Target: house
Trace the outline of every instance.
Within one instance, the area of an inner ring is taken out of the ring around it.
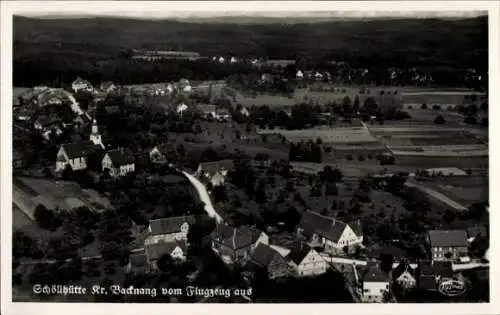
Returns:
[[[100,84],[100,89],[102,92],[109,93],[114,91],[118,88],[116,86],[113,82],[109,81],[105,81]]]
[[[247,108],[242,106],[240,110],[241,111],[239,111],[242,116],[249,117],[250,115],[250,113],[248,109]]]
[[[218,172],[223,176],[227,177],[228,173],[234,168],[233,160],[225,159],[227,160],[221,160],[213,162],[208,162],[200,163],[195,175],[199,177],[204,177],[210,179]]]
[[[327,263],[325,260],[317,251],[305,244],[301,243],[301,244],[291,249],[290,253],[286,257],[288,260],[293,274],[299,277],[311,276],[318,275],[325,273],[327,269]]]
[[[471,242],[478,237],[486,237],[488,236],[486,227],[483,225],[474,225],[474,226],[467,228],[467,237],[469,242]]]
[[[269,237],[264,232],[245,226],[235,227],[231,227],[224,225],[217,225],[210,235],[212,242],[212,248],[216,254],[218,254],[226,264],[231,264],[238,263],[244,266],[250,258],[252,253],[259,243],[269,244]]]
[[[227,120],[231,119],[231,115],[228,109],[224,108],[220,108],[215,111],[215,116],[214,114],[215,119],[219,120],[220,121],[229,121]]]
[[[399,263],[397,267],[392,270],[392,282],[397,284],[404,290],[408,290],[417,287],[417,281],[416,268],[414,268],[408,263],[405,261],[400,263]]]
[[[120,148],[120,149],[111,150],[107,152],[104,156],[102,160],[102,171],[109,170],[109,174],[113,177],[122,176],[135,171],[135,158],[131,151],[127,149]]]
[[[135,254],[131,254],[129,257],[129,261],[125,269],[127,273],[142,274],[144,274],[150,272],[150,267],[147,254],[145,253],[139,253]]]
[[[157,261],[161,259],[163,255],[169,255],[172,259],[182,261],[186,259],[187,246],[185,242],[180,241],[178,242],[166,242],[156,243],[145,245],[145,251],[150,265],[152,269],[158,269]]]
[[[420,261],[416,270],[417,280],[417,286],[419,289],[431,291],[436,291],[441,281],[452,278],[453,274],[452,263],[448,261],[438,261],[434,262],[430,261]]]
[[[156,163],[165,163],[167,160],[167,154],[170,150],[170,146],[167,144],[162,144],[155,146],[150,152],[150,158],[151,162]]]
[[[231,57],[230,62],[231,63],[237,63],[237,61],[238,61],[236,57]]]
[[[61,172],[69,165],[73,171],[82,170],[87,169],[88,156],[93,153],[99,152],[101,149],[101,147],[96,145],[90,140],[85,140],[78,142],[65,144],[61,145],[61,146],[57,154],[56,163],[56,172]]]
[[[221,56],[221,57],[218,58],[219,63],[224,63],[225,62],[225,58]]]
[[[317,80],[323,80],[323,76],[324,77],[322,73],[318,72],[317,71],[314,75],[314,78]]]
[[[250,259],[248,263],[247,262],[247,267],[254,270],[259,268],[266,271],[268,275],[269,279],[273,279],[287,276],[289,273],[289,267],[288,262],[279,252],[275,250],[271,247],[263,243],[259,243],[252,254]]]
[[[300,70],[298,70],[296,74],[296,79],[301,80],[304,78],[304,75],[302,71]]]
[[[431,258],[434,261],[451,261],[459,259],[460,257],[467,256],[468,243],[467,238],[467,232],[464,230],[430,230],[425,237],[430,250]]]
[[[58,125],[61,121],[61,119],[57,117],[53,116],[39,116],[36,120],[33,125],[36,130],[43,131],[47,130]]]
[[[380,269],[380,265],[376,263],[369,262],[367,266],[367,270],[362,280],[362,286],[363,290],[362,299],[363,302],[379,303],[383,302],[385,296],[389,291],[390,279],[389,275],[385,273]]]
[[[179,113],[183,114],[181,113],[185,111],[189,108],[188,107],[186,104],[182,103],[178,105],[176,109],[177,114],[178,113]]]
[[[324,216],[312,211],[307,211],[302,217],[297,228],[297,234],[304,236],[309,240],[309,245],[313,247],[323,247],[325,252],[330,254],[337,255],[344,253],[346,249],[351,250],[363,243],[363,236],[361,222],[357,221],[346,223],[336,219]]]
[[[220,173],[222,172],[217,171],[210,179],[210,183],[211,183],[213,187],[220,186],[224,185],[225,181],[225,176]]]
[[[72,89],[75,93],[79,91],[84,91],[91,92],[93,89],[93,87],[90,82],[79,77],[72,83]]]
[[[151,220],[149,222],[148,230],[149,236],[145,239],[145,244],[152,244],[164,242],[186,241],[190,226],[194,224],[195,220],[195,216],[179,216],[177,217],[173,217]]]

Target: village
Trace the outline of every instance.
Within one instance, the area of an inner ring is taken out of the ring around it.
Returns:
[[[14,104],[13,190],[15,274],[14,286],[19,288],[19,297],[30,282],[53,277],[70,283],[97,280],[133,283],[199,283],[209,286],[244,286],[253,288],[253,296],[243,296],[243,301],[263,302],[317,299],[377,303],[412,301],[449,301],[475,299],[470,292],[487,282],[488,258],[488,204],[479,191],[478,199],[456,200],[439,187],[462,187],[464,181],[475,181],[480,188],[488,148],[484,139],[467,131],[468,127],[453,122],[459,114],[444,106],[432,109],[404,107],[404,94],[393,89],[390,101],[379,98],[346,96],[353,88],[339,88],[340,93],[323,92],[312,105],[314,94],[306,94],[310,104],[291,104],[269,109],[257,104],[242,105],[234,84],[223,81],[194,83],[185,78],[175,82],[136,86],[121,86],[105,81],[98,88],[79,76],[68,89],[45,87],[15,89]],[[393,103],[400,113],[405,108],[410,118],[391,120],[386,112],[370,111],[371,106]],[[403,122],[429,118],[428,133],[412,131],[413,126]],[[321,74],[305,79],[298,69],[295,80],[311,86],[324,81]],[[53,263],[61,270],[86,270],[76,280],[50,269]],[[453,144],[442,138],[448,131],[455,139],[458,128],[467,142]],[[439,153],[430,153],[417,162],[402,162],[408,155],[417,160],[424,150],[429,150],[440,144]],[[454,162],[437,156],[456,158],[459,146],[463,147],[466,163]],[[309,285],[312,291],[301,298],[291,287]],[[343,106],[320,104],[329,93]],[[422,149],[414,150],[418,139],[434,140]],[[440,115],[450,126],[443,126],[431,120]],[[441,129],[441,142],[429,135]],[[280,127],[290,124],[289,120],[306,127]],[[427,158],[433,167],[421,168]],[[332,293],[321,297],[320,288]],[[267,77],[263,74],[260,81],[266,84]]]

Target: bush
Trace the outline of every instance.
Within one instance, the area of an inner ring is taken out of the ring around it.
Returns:
[[[433,105],[432,108],[434,110],[439,110],[442,108],[438,105]]]
[[[365,157],[363,155],[359,155],[358,157],[358,161],[365,161]]]
[[[421,109],[427,109],[428,108],[426,103],[424,103],[421,105]]]
[[[350,161],[353,160],[353,156],[350,154],[346,156],[346,159]]]
[[[434,120],[434,123],[440,125],[446,124],[445,123],[446,121],[442,115],[438,115]]]

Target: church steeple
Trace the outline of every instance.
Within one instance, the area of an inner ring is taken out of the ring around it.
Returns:
[[[91,133],[90,135],[90,139],[95,145],[99,145],[100,146],[104,149],[105,148],[102,142],[102,138],[99,132],[98,127],[97,121],[94,117],[93,121]]]

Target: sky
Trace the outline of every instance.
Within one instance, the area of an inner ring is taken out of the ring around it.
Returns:
[[[324,12],[285,11],[277,12],[275,11],[271,12],[267,11],[261,12],[256,11],[252,12],[236,11],[201,11],[162,11],[140,10],[132,12],[128,11],[100,12],[80,10],[75,12],[68,11],[64,12],[59,11],[33,12],[24,13],[21,15],[30,17],[59,16],[112,16],[138,18],[151,18],[155,19],[166,18],[175,18],[179,19],[188,18],[232,17],[237,16],[262,17],[282,18],[291,17],[315,17],[326,18],[330,17],[335,18],[369,18],[392,17],[408,17],[419,18],[440,17],[438,18],[453,17],[462,18],[469,17],[473,17],[485,14],[485,11],[436,11],[432,12],[418,11],[401,11],[397,12],[383,11],[346,11]]]
[[[492,3],[463,1],[320,1],[172,1],[168,2],[158,1],[45,1],[41,2],[33,1],[5,1],[1,4],[6,4],[11,7],[16,14],[32,17],[55,16],[111,16],[156,19],[166,18],[170,19],[224,17],[233,17],[237,16],[283,18],[289,17],[298,18],[304,17],[339,18],[421,17],[473,17],[485,14]]]

